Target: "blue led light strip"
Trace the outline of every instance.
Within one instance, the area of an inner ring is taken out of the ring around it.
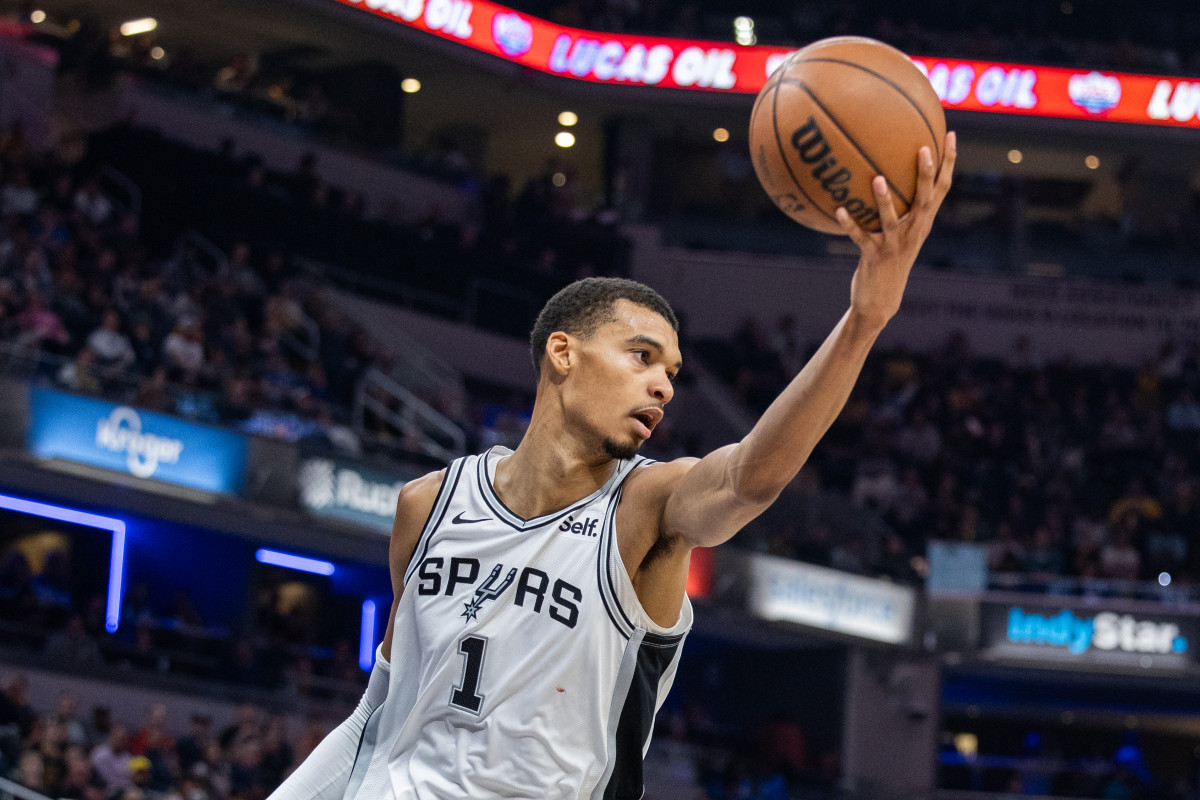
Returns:
[[[258,549],[255,554],[255,559],[261,563],[327,576],[332,575],[336,567],[330,562],[267,549]]]
[[[365,671],[370,671],[374,665],[375,646],[374,633],[375,635],[376,605],[375,601],[367,598],[362,605],[359,658],[359,667]]]
[[[124,561],[126,523],[122,520],[89,513],[70,508],[57,506],[0,494],[0,508],[42,517],[110,531],[112,536],[109,579],[106,606],[105,629],[112,634],[119,627]]]

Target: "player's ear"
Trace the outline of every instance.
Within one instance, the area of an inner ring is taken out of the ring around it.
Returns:
[[[545,353],[545,366],[552,370],[555,374],[566,375],[570,370],[574,362],[573,337],[563,331],[557,331],[550,334],[547,341]]]

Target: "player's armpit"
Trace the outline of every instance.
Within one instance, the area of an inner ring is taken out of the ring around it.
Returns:
[[[445,469],[422,476],[405,484],[399,494],[389,546],[389,565],[394,595],[394,599],[383,643],[383,653],[390,654],[396,608],[403,593],[404,577],[416,545],[432,511],[445,475]]]

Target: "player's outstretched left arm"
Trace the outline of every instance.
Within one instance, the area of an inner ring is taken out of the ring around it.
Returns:
[[[913,207],[903,219],[898,218],[883,177],[875,177],[874,186],[882,224],[881,232],[871,233],[860,227],[843,208],[836,213],[840,224],[862,253],[852,281],[850,307],[818,351],[773,403],[742,442],[719,449],[693,464],[677,479],[666,501],[660,526],[663,535],[697,546],[712,546],[725,541],[771,504],[804,464],[814,447],[837,417],[848,398],[875,339],[899,309],[910,271],[949,189],[956,156],[955,133],[947,134],[942,165],[936,169],[929,147],[918,151],[919,179]]]

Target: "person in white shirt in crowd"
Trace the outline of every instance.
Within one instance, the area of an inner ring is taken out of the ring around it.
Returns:
[[[170,365],[187,373],[197,373],[204,367],[205,357],[202,332],[199,325],[194,320],[182,319],[165,339],[163,351]]]
[[[132,786],[130,763],[132,756],[129,749],[128,734],[127,729],[121,725],[114,725],[106,739],[94,747],[90,755],[90,760],[97,775],[104,783],[110,793]]]
[[[109,309],[103,313],[101,325],[90,333],[87,340],[87,347],[94,351],[97,361],[101,366],[119,371],[127,370],[137,359],[129,338],[121,331],[121,320],[117,310]]]
[[[75,210],[89,222],[95,225],[101,225],[109,220],[112,214],[113,208],[112,202],[104,195],[97,181],[93,179],[86,182],[76,191],[73,200]]]
[[[36,212],[40,198],[39,193],[31,184],[28,172],[22,168],[15,169],[10,180],[0,187],[0,211],[5,215],[28,216]]]

